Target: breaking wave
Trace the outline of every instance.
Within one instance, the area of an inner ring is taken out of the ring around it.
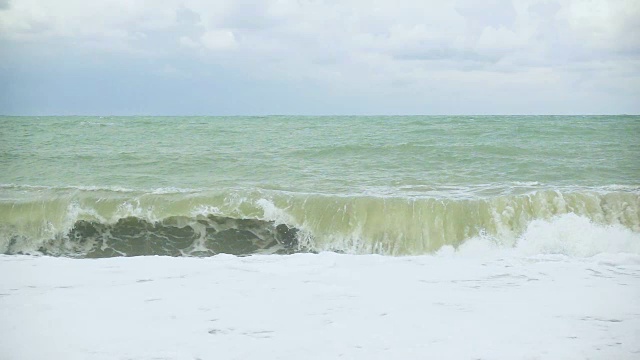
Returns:
[[[588,256],[610,252],[640,253],[640,194],[636,191],[617,190],[568,192],[553,190],[540,190],[525,194],[472,199],[456,199],[421,197],[365,196],[345,196],[236,189],[221,191],[163,189],[145,192],[123,189],[20,187],[4,186],[0,209],[0,254],[43,254],[59,256],[96,257],[152,255],[185,256],[209,256],[221,253],[244,255],[259,253],[279,253],[332,251],[358,254],[415,255],[451,250],[476,251],[483,249],[519,249],[526,253],[559,253],[574,256]]]

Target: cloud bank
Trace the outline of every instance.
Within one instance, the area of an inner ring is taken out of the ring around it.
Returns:
[[[269,0],[256,3],[252,1],[181,1],[103,0],[91,1],[0,0],[0,65],[1,94],[0,113],[115,113],[236,114],[293,113],[325,114],[342,113],[423,114],[446,113],[640,113],[640,2],[633,0],[574,0],[558,1],[540,0],[380,1]],[[84,105],[74,104],[74,100],[80,99]],[[56,88],[68,95],[62,98]]]

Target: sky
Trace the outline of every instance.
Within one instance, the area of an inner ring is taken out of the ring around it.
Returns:
[[[0,114],[11,115],[258,115],[281,114],[325,115],[345,114],[640,114],[640,0],[457,0],[213,0],[0,0]]]

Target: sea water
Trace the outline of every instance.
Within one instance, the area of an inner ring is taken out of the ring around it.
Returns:
[[[520,251],[585,256],[611,252],[640,253],[640,116],[411,116],[135,117],[0,117],[0,254],[41,254],[76,257],[100,257],[145,255],[208,256],[224,253],[239,255],[330,251],[357,254],[414,255],[483,249],[516,249]]]

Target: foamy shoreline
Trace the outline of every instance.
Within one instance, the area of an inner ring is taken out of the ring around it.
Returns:
[[[190,258],[147,257],[102,259],[98,260],[0,255],[0,353],[4,359],[323,359],[342,358],[373,359],[476,358],[509,359],[630,359],[640,357],[640,259],[638,255],[604,255],[583,259],[549,255],[533,257],[466,257],[454,254],[397,258],[372,255],[360,256],[326,253],[273,256]]]

